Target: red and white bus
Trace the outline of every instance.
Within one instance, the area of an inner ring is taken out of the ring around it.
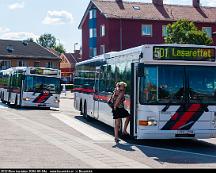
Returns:
[[[11,105],[23,107],[42,107],[55,108],[59,108],[60,96],[61,89],[60,80],[61,76],[60,75],[60,70],[47,68],[31,67],[15,67],[17,68],[12,68],[5,70],[0,71],[0,98],[2,102]]]
[[[75,86],[74,90],[75,94],[75,108],[81,111],[85,118],[92,117],[109,125],[114,127],[114,123],[111,110],[107,103],[114,89],[116,82],[123,81],[128,84],[125,105],[130,112],[132,116],[130,124],[130,135],[136,139],[166,139],[185,138],[189,139],[200,138],[216,138],[216,62],[215,47],[208,46],[167,44],[169,45],[146,45],[118,52],[111,52],[77,64],[76,69]]]

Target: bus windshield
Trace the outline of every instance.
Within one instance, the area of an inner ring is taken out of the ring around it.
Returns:
[[[215,104],[216,102],[216,67],[190,67],[192,68],[187,68],[189,85],[189,94],[190,102],[193,103]]]
[[[216,67],[211,67],[179,66],[146,66],[144,70],[145,72],[145,76],[141,78],[140,83],[140,100],[141,104],[180,104],[188,102],[193,103],[212,104],[216,104]]]
[[[40,93],[44,91],[48,91],[53,94],[59,94],[61,90],[60,81],[60,79],[51,77],[34,76],[26,76],[25,80],[25,84],[24,91],[27,92],[31,92]]]

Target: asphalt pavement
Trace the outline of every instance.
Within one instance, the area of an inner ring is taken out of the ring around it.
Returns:
[[[123,139],[117,146],[114,141],[113,132],[112,128],[98,121],[93,121],[87,122],[73,107],[73,93],[69,93],[61,95],[61,103],[60,110],[21,109],[14,109],[0,103],[0,168],[141,168],[145,169],[154,168],[216,168],[216,139],[202,140],[147,140],[137,141],[130,139]]]

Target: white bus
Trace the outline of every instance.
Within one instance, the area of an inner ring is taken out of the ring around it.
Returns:
[[[185,138],[189,139],[216,138],[216,68],[215,47],[192,45],[164,45],[146,45],[118,52],[108,53],[77,64],[76,69],[75,86],[74,90],[75,94],[75,108],[81,111],[85,118],[92,117],[109,125],[114,127],[114,123],[111,110],[107,103],[113,91],[116,82],[123,81],[128,84],[125,104],[132,117],[130,124],[130,135],[136,139],[168,139]]]
[[[16,67],[5,70],[0,71],[0,98],[2,102],[11,105],[18,107],[40,107],[55,108],[59,108],[60,96],[61,89],[60,82],[60,70],[47,68],[31,67]]]

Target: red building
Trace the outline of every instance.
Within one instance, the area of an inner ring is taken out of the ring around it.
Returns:
[[[129,48],[138,46],[144,44],[159,44],[164,43],[164,37],[166,34],[166,28],[167,24],[174,22],[180,19],[187,19],[194,22],[199,29],[206,31],[209,36],[213,38],[215,46],[216,44],[216,35],[214,34],[216,31],[216,7],[204,7],[200,6],[200,0],[192,0],[193,4],[192,6],[180,5],[169,5],[163,4],[163,0],[152,0],[152,3],[129,2],[125,2],[121,0],[91,0],[78,28],[82,29],[82,59],[84,60],[103,53],[107,52],[123,50]]]

